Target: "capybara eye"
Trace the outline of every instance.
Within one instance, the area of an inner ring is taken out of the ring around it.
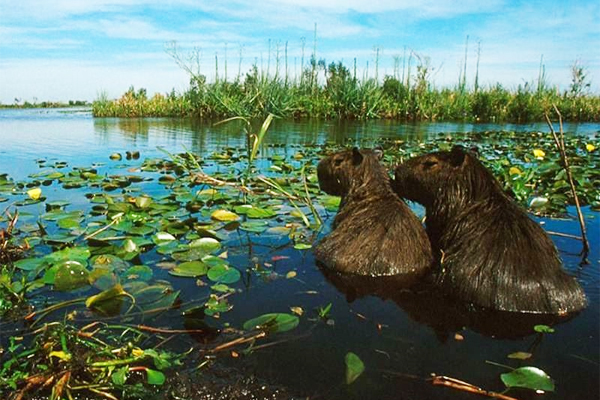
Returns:
[[[343,161],[342,157],[337,159],[332,160],[334,161],[334,166],[336,166],[336,167],[341,165]]]
[[[437,165],[437,161],[431,160],[426,160],[428,161],[424,161],[423,166],[426,169],[428,169],[436,165]]]

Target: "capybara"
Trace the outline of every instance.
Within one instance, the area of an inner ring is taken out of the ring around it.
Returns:
[[[538,313],[561,314],[580,310],[586,306],[585,294],[576,280],[563,271],[562,264],[555,246],[544,230],[504,193],[499,183],[474,154],[459,146],[455,146],[449,151],[441,151],[415,157],[396,167],[393,188],[399,196],[422,204],[426,209],[426,230],[431,242],[434,254],[439,262],[439,269],[434,270],[434,281],[450,294],[462,300],[494,310]]]
[[[330,155],[319,162],[317,170],[320,188],[328,194],[341,196],[340,206],[333,222],[333,231],[316,246],[314,253],[316,260],[328,268],[345,273],[373,276],[387,276],[392,275],[419,276],[430,270],[433,263],[433,257],[430,244],[422,224],[405,203],[392,190],[389,177],[384,167],[380,163],[382,151],[353,148]]]

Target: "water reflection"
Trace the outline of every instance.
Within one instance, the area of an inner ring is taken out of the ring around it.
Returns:
[[[534,334],[533,326],[538,325],[545,325],[552,326],[569,321],[576,315],[559,316],[525,313],[519,313],[477,309],[468,304],[455,302],[442,295],[432,287],[418,284],[415,289],[414,282],[402,280],[397,277],[370,277],[340,274],[321,267],[321,269],[326,279],[345,295],[347,301],[351,303],[360,298],[368,296],[376,296],[383,300],[391,300],[411,318],[418,323],[428,326],[433,330],[440,341],[444,342],[453,337],[455,333],[467,329],[495,339],[519,339]]]

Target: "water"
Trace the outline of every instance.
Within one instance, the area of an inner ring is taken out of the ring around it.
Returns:
[[[587,212],[586,216],[591,244],[590,265],[579,267],[579,243],[567,238],[553,236],[569,272],[576,275],[585,289],[589,300],[588,308],[570,320],[556,326],[556,333],[542,336],[528,333],[533,323],[548,323],[543,319],[509,317],[503,314],[474,315],[448,305],[431,295],[413,296],[383,288],[365,289],[363,282],[357,287],[325,277],[316,266],[311,252],[294,250],[280,237],[253,238],[253,246],[245,237],[229,242],[231,263],[242,270],[257,261],[270,263],[280,276],[296,270],[298,279],[278,279],[271,282],[253,277],[232,299],[233,309],[216,322],[206,316],[205,323],[216,327],[227,321],[235,327],[252,317],[271,312],[289,312],[290,307],[302,307],[305,313],[297,330],[284,337],[288,340],[240,358],[220,357],[223,364],[250,371],[270,384],[286,386],[290,392],[324,398],[472,399],[475,395],[433,386],[424,380],[432,373],[458,378],[490,390],[502,391],[503,387],[498,375],[507,371],[486,361],[516,366],[533,365],[545,370],[556,382],[556,392],[543,395],[549,399],[599,398],[600,256],[598,213]],[[217,127],[188,120],[154,119],[93,119],[87,110],[0,110],[0,173],[7,173],[16,180],[26,179],[28,175],[40,169],[34,160],[65,161],[71,166],[88,166],[94,163],[108,163],[111,152],[140,151],[143,157],[166,157],[159,147],[175,154],[186,149],[199,154],[246,146],[240,124],[233,123]],[[307,144],[372,142],[381,137],[403,140],[424,139],[440,132],[459,132],[492,130],[547,131],[546,125],[480,125],[447,123],[403,124],[388,121],[362,122],[290,122],[274,121],[262,149],[263,156],[279,153],[290,156]],[[365,372],[351,387],[344,384],[344,355],[351,350],[367,365]],[[200,290],[192,279],[175,278],[157,270],[157,277],[171,281],[184,300]],[[542,219],[547,230],[578,235],[577,221]],[[600,131],[600,124],[564,125],[567,132],[592,137]],[[332,324],[310,322],[319,308],[330,303]],[[518,363],[507,359],[507,355],[517,351],[531,352],[534,358]],[[175,328],[186,324],[175,313],[160,320]],[[194,340],[189,336],[178,343],[183,348]],[[57,189],[53,193],[63,197],[72,194]],[[518,398],[527,398],[528,394],[510,391]],[[331,224],[333,213],[325,214],[327,224]]]

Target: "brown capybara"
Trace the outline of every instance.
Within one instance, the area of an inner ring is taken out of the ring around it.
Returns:
[[[422,204],[426,209],[426,228],[434,253],[440,264],[434,275],[434,281],[454,297],[481,306],[495,310],[554,314],[560,314],[582,310],[586,305],[585,294],[576,280],[563,271],[562,264],[555,246],[544,230],[504,193],[499,183],[474,155],[460,146],[454,146],[451,151],[440,151],[413,158],[396,167],[393,189],[402,197]]]
[[[422,224],[403,201],[393,193],[388,174],[380,163],[381,151],[354,148],[330,155],[319,162],[317,170],[320,188],[328,194],[341,196],[340,206],[333,222],[333,231],[316,246],[314,253],[316,260],[326,267],[344,273],[373,276],[405,275],[417,277],[430,270],[433,260],[430,244]]]

